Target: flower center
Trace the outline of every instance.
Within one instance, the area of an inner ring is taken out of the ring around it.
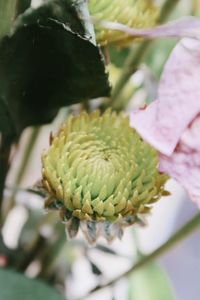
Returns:
[[[157,168],[158,160],[156,151],[149,145],[144,142],[135,131],[129,127],[129,122],[128,118],[121,114],[117,114],[108,110],[102,115],[97,111],[91,114],[83,113],[79,116],[69,118],[62,126],[58,133],[53,139],[49,149],[42,157],[43,171],[43,183],[53,197],[57,199],[62,203],[67,215],[71,214],[81,220],[108,220],[113,221],[123,216],[133,215],[140,213],[147,212],[150,208],[149,204],[159,199],[163,191],[163,187],[166,177],[159,174]]]

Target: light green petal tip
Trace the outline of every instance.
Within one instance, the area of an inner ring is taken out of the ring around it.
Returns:
[[[69,118],[61,127],[58,133],[52,138],[50,147],[42,157],[42,164],[43,184],[49,194],[49,198],[57,200],[62,204],[62,217],[64,214],[64,220],[69,220],[73,216],[74,220],[78,219],[93,222],[103,222],[107,221],[115,224],[119,219],[128,224],[132,224],[136,221],[139,214],[143,214],[150,210],[150,204],[157,201],[161,197],[164,192],[164,185],[167,179],[165,175],[159,173],[157,169],[158,160],[157,153],[153,148],[142,140],[134,129],[130,128],[128,118],[121,113],[117,114],[108,109],[104,114],[100,115],[98,111],[88,114],[84,112],[78,116]],[[48,202],[53,208],[52,200]],[[121,230],[117,231],[121,234]]]

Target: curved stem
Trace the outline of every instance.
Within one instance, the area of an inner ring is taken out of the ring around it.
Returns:
[[[30,6],[31,2],[31,0],[0,0],[0,38],[4,37],[7,33],[8,34],[17,16],[22,13]]]
[[[45,280],[49,280],[53,274],[55,270],[53,268],[55,262],[58,257],[61,250],[66,243],[67,241],[66,235],[64,229],[65,228],[60,227],[60,224],[58,224],[57,229],[58,236],[57,239],[52,246],[50,252],[48,248],[44,249],[44,255],[41,260],[41,271],[38,275],[39,278]]]
[[[160,23],[161,23],[167,19],[177,4],[178,4],[179,0],[166,0],[166,1],[163,6],[161,10],[160,15],[158,21]]]
[[[30,264],[42,249],[44,246],[46,242],[46,240],[43,236],[39,235],[38,234],[37,240],[32,249],[26,254],[24,254],[24,258],[23,259],[16,267],[18,271],[23,272],[25,271]]]
[[[0,38],[1,38],[7,34],[9,32],[15,18],[16,8],[16,0],[0,0]]]
[[[12,143],[10,139],[11,138],[7,138],[2,134],[1,138],[0,151],[0,164],[1,168],[0,173],[0,222],[1,224],[2,210],[3,196],[5,184],[6,177],[9,169],[9,160],[11,148]]]
[[[31,154],[34,147],[40,131],[40,127],[37,127],[33,128],[27,141],[26,148],[25,148],[23,156],[20,167],[16,176],[16,183],[15,181],[16,186],[18,186],[23,178],[28,162]]]
[[[143,267],[149,263],[153,260],[159,257],[168,250],[175,246],[176,245],[191,234],[195,230],[197,230],[200,225],[200,213],[196,215],[187,223],[180,229],[165,243],[150,254],[144,257],[131,267],[130,269],[119,276],[110,281],[105,284],[96,286],[95,288],[90,291],[88,295],[80,299],[84,299],[89,295],[104,288],[111,286],[121,279],[128,276],[133,272]]]
[[[200,0],[193,0],[192,7],[192,14],[195,16],[200,16]]]
[[[27,9],[29,8],[31,4],[31,0],[19,0],[17,1],[16,10],[16,17],[21,14]]]
[[[29,158],[34,147],[36,141],[39,134],[40,128],[38,127],[34,127],[27,141],[26,147],[24,150],[22,161],[21,161],[19,169],[17,173],[15,181],[14,186],[19,186],[20,183],[23,178],[27,165]],[[13,190],[13,191],[9,199],[7,199],[3,214],[3,216],[4,220],[5,220],[9,212],[13,207],[15,202],[16,190]]]
[[[141,43],[137,49],[134,48],[130,53],[125,62],[122,73],[120,77],[113,90],[111,99],[109,104],[114,106],[116,105],[114,105],[121,94],[122,91],[132,74],[137,70],[140,63],[146,53],[146,52],[151,44],[151,41],[148,40]],[[166,1],[161,10],[160,15],[158,19],[158,23],[163,23],[168,17],[172,11],[179,1],[180,0],[166,0]]]
[[[120,77],[113,90],[111,99],[110,104],[113,103],[113,106],[121,94],[122,91],[132,74],[138,69],[138,66],[143,58],[148,48],[151,43],[152,42],[148,40],[143,42],[142,42],[137,49],[134,49],[134,51],[131,51],[125,62],[122,73]]]

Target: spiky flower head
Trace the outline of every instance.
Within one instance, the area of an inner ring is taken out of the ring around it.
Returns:
[[[88,239],[91,243],[95,241],[98,235],[103,235],[107,240],[111,240],[115,235],[121,236],[123,227],[137,222],[141,223],[140,215],[150,212],[152,203],[158,200],[164,192],[164,184],[166,180],[166,176],[159,173],[157,169],[158,159],[156,151],[149,145],[142,140],[135,130],[129,127],[129,120],[122,113],[117,114],[108,109],[102,116],[98,110],[90,114],[84,112],[75,117],[71,116],[64,123],[56,135],[52,137],[49,149],[42,155],[42,165],[43,185],[48,192],[49,196],[46,202],[46,207],[60,209],[61,215],[71,237],[77,233],[80,224]]]
[[[92,17],[97,21],[95,27],[97,43],[104,45],[111,43],[115,43],[119,46],[123,46],[128,44],[134,37],[129,37],[124,33],[117,31],[102,28],[101,25],[98,25],[98,21],[109,21],[121,23],[130,27],[135,28],[146,28],[154,26],[156,22],[159,12],[159,8],[154,4],[155,0],[91,0],[88,1],[89,6],[89,10]]]

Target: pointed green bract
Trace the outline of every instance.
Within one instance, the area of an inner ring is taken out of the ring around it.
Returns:
[[[51,140],[51,144],[48,150],[42,155],[42,164],[43,184],[50,196],[46,203],[46,207],[52,208],[52,203],[58,200],[62,203],[62,217],[65,219],[76,218],[82,221],[93,222],[108,222],[112,223],[123,222],[128,220],[128,224],[136,222],[136,217],[147,212],[151,209],[151,203],[157,201],[163,193],[166,176],[159,173],[157,169],[158,161],[157,152],[149,145],[142,140],[135,130],[129,127],[129,119],[122,114],[117,114],[108,110],[101,116],[98,110],[90,114],[83,112],[78,116],[69,118],[61,127],[59,131]]]

